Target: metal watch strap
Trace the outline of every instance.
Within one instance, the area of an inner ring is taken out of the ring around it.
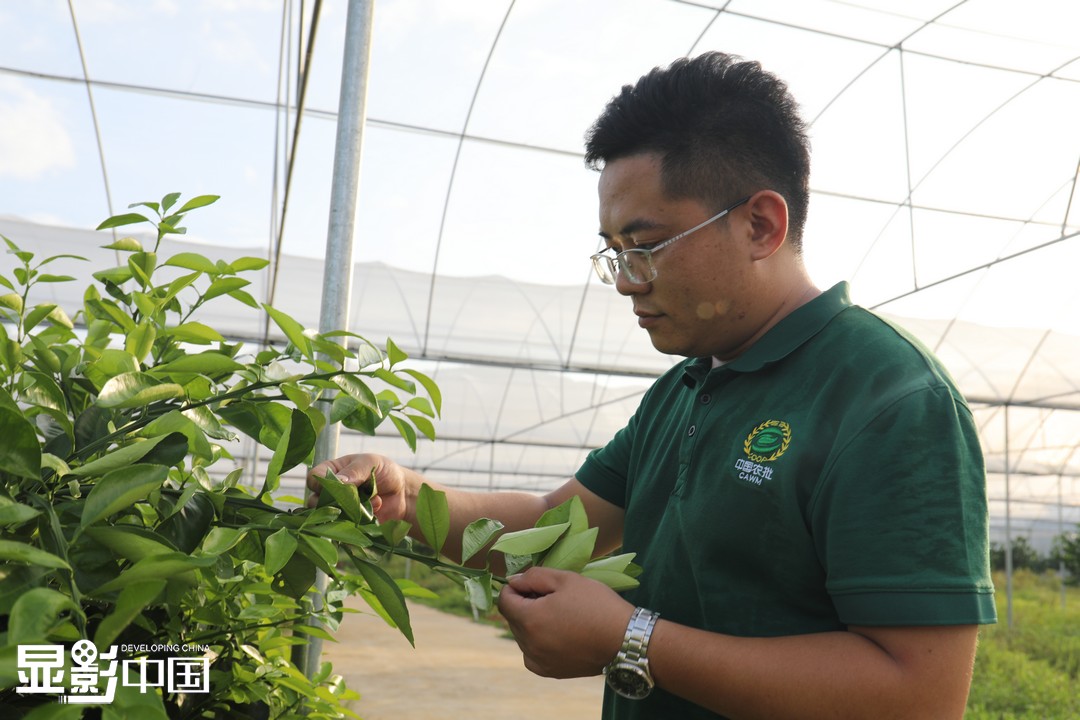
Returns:
[[[621,648],[604,671],[606,683],[615,693],[632,700],[640,700],[649,695],[655,686],[650,670],[647,655],[650,639],[659,615],[643,608],[637,606],[629,620]]]
[[[636,663],[646,657],[649,642],[659,614],[638,606],[630,619],[619,654],[618,659]]]

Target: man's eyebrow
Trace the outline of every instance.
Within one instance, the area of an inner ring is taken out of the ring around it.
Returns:
[[[629,221],[622,228],[617,235],[624,237],[637,233],[663,227],[664,225],[648,219],[640,218]],[[598,235],[606,241],[612,240],[612,236],[601,230]]]

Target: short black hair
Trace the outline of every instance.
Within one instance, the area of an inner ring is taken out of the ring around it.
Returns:
[[[585,163],[598,171],[606,163],[624,157],[652,151],[662,156],[663,187],[672,198],[695,198],[718,210],[740,198],[766,188],[782,194],[789,207],[788,241],[800,252],[809,199],[810,148],[805,124],[785,83],[755,62],[719,52],[708,52],[692,58],[680,58],[667,67],[657,67],[613,97],[587,133]]]

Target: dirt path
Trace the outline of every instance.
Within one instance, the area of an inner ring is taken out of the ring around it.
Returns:
[[[347,615],[337,634],[338,643],[324,643],[322,654],[362,697],[351,708],[366,720],[505,720],[509,718],[516,720],[598,720],[600,712],[603,679],[599,676],[573,680],[554,680],[537,677],[525,669],[517,645],[495,628],[415,604],[409,605],[416,647],[412,648],[399,631],[390,628],[356,599],[351,604],[365,613]]]

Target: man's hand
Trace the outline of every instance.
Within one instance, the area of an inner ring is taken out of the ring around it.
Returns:
[[[537,675],[556,678],[580,677],[598,675],[615,656],[621,646],[626,627],[633,612],[634,607],[605,585],[572,572],[541,568],[533,568],[520,575],[513,576],[501,592],[498,603],[500,611],[507,620],[523,655],[526,668]]]
[[[316,506],[321,486],[317,479],[331,470],[343,482],[357,485],[362,497],[374,492],[370,499],[372,510],[380,521],[405,519],[408,507],[408,495],[410,491],[406,470],[388,458],[372,454],[352,454],[318,464],[311,469],[307,477],[307,485],[311,492],[307,504]],[[376,481],[372,487],[372,472]]]

